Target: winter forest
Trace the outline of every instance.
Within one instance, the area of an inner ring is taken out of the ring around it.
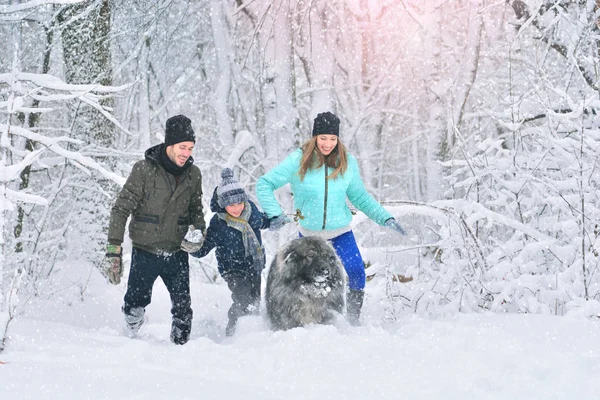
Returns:
[[[600,314],[600,115],[600,2],[589,0],[195,0],[10,0],[0,3],[0,353],[6,346],[11,323],[36,298],[56,295],[56,281],[66,263],[76,263],[83,272],[70,280],[84,302],[89,277],[100,278],[97,269],[104,255],[110,207],[134,162],[142,158],[145,149],[162,141],[166,118],[183,113],[192,120],[197,139],[193,157],[202,172],[206,205],[223,167],[232,167],[253,200],[256,180],[309,138],[313,118],[320,112],[331,110],[341,118],[340,139],[358,159],[366,188],[400,221],[409,234],[401,241],[358,212],[352,223],[364,257],[370,284],[380,288],[372,301],[381,305],[380,319],[387,321],[411,314],[430,318],[454,313],[565,314],[574,309],[593,319]],[[217,281],[216,265],[209,258],[194,262],[206,284]],[[297,232],[292,228],[266,237],[269,251],[284,243]],[[292,214],[288,192],[278,193]],[[398,275],[414,277],[412,282],[399,283]]]

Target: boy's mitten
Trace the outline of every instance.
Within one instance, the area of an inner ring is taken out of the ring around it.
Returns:
[[[291,222],[291,219],[284,214],[279,214],[281,215],[271,218],[270,221],[269,230],[274,231],[281,229],[284,225]]]
[[[202,247],[204,240],[204,234],[201,230],[197,229],[190,225],[188,231],[181,244],[180,249],[188,253],[193,253],[197,251]]]

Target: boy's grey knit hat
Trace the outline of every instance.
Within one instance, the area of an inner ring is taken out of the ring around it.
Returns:
[[[224,207],[234,204],[247,202],[248,197],[244,189],[234,177],[233,171],[229,168],[225,168],[221,174],[222,181],[217,188],[217,201],[220,207],[226,208]]]

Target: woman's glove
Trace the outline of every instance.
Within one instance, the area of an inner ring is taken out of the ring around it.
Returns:
[[[123,274],[122,255],[122,250],[121,246],[113,245],[108,244],[105,256],[104,269],[101,271],[111,284],[116,285],[120,283]]]
[[[204,240],[204,234],[200,229],[196,229],[192,226],[190,226],[187,233],[182,242],[180,248],[184,251],[188,253],[193,253],[197,251],[202,247]]]
[[[394,230],[402,235],[406,235],[406,232],[398,222],[393,218],[389,218],[389,219],[385,221],[385,227],[389,228],[393,230]]]
[[[285,224],[292,222],[292,220],[284,214],[279,214],[281,215],[271,218],[270,221],[269,230],[274,231],[281,229]]]

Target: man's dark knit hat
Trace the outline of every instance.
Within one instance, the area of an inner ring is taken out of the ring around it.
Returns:
[[[217,189],[217,201],[220,207],[226,207],[233,204],[243,203],[247,201],[248,197],[244,189],[234,177],[233,171],[229,168],[225,168],[221,173],[222,180]]]
[[[314,120],[312,136],[316,136],[322,134],[331,134],[335,135],[339,137],[339,127],[340,121],[337,116],[330,112],[326,112],[324,113],[319,113]]]
[[[195,134],[192,128],[190,119],[183,115],[178,115],[171,117],[166,121],[165,140],[165,146],[170,146],[182,142],[186,142],[190,141],[195,143]]]

